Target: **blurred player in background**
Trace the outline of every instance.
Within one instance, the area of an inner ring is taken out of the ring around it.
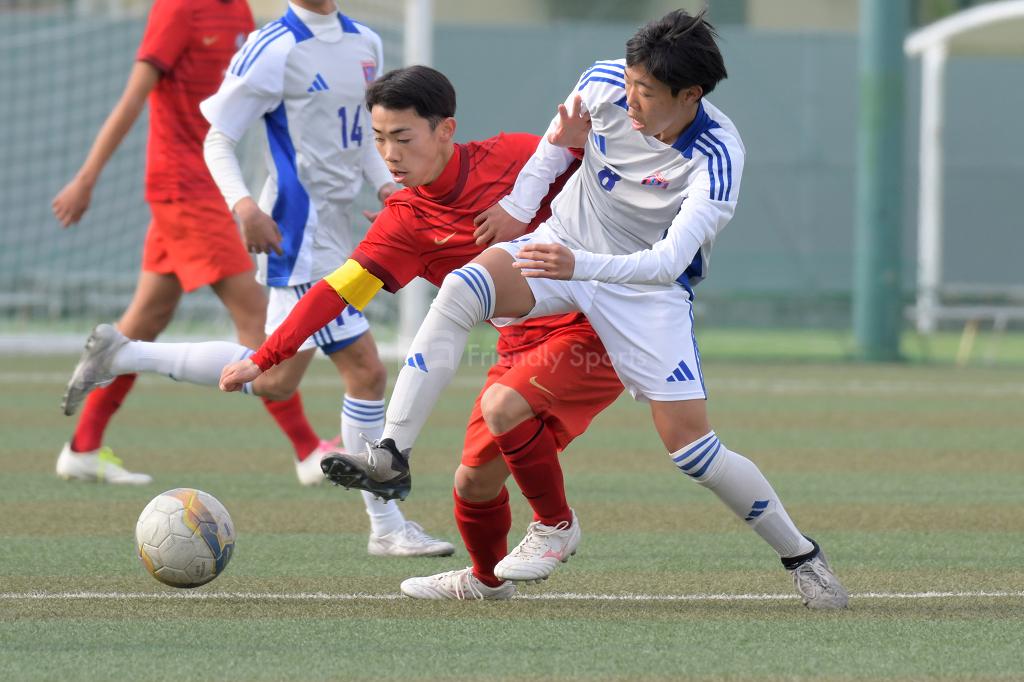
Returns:
[[[256,354],[225,369],[223,387],[236,390],[294,353],[309,334],[350,305],[364,307],[380,289],[395,293],[418,275],[439,286],[447,276],[478,283],[479,272],[467,263],[484,249],[487,242],[519,236],[529,226],[517,225],[513,234],[494,232],[494,225],[473,223],[478,214],[510,191],[518,173],[536,148],[538,136],[515,133],[464,144],[454,144],[456,93],[446,77],[432,68],[416,66],[389,72],[369,88],[366,96],[377,146],[396,179],[408,187],[390,197],[367,235],[344,265],[316,285]],[[535,512],[534,529],[563,527],[574,519],[561,487],[561,471],[549,464],[623,390],[594,331],[579,313],[538,319],[522,326],[502,328],[497,345],[498,357],[472,410],[454,486],[454,515],[473,566],[403,582],[402,592],[423,599],[507,599],[515,593],[515,584],[496,578],[493,569],[506,552],[512,514],[505,482],[511,472]],[[572,154],[567,152],[562,174],[544,187],[551,198],[575,168]],[[405,363],[416,371],[429,372],[432,366],[415,353]],[[592,362],[589,373],[572,370],[573,361],[584,358]],[[391,492],[402,498],[409,492],[398,481]],[[542,201],[536,223],[546,216],[546,201]],[[558,485],[548,484],[557,475]],[[333,456],[324,460],[327,469]]]
[[[205,159],[218,189],[240,222],[248,250],[259,254],[259,278],[271,287],[265,331],[273,331],[315,282],[351,254],[353,238],[349,212],[365,176],[382,201],[398,188],[370,140],[364,101],[366,88],[382,66],[382,44],[376,32],[340,13],[333,0],[294,0],[282,17],[253,33],[232,60],[219,90],[200,106],[211,127],[205,141]],[[279,400],[293,395],[318,346],[333,361],[346,387],[341,413],[341,435],[346,449],[362,449],[364,438],[377,439],[383,426],[386,373],[367,322],[361,311],[348,306],[302,339],[300,354],[244,388],[246,393]],[[216,386],[223,367],[251,354],[250,346],[224,342],[185,344],[131,342],[111,326],[102,325],[96,328],[69,386],[68,403],[73,404],[98,383],[128,372],[155,372],[181,381]],[[454,545],[428,536],[419,524],[405,519],[395,503],[364,492],[363,498],[372,526],[368,548],[370,554],[412,556],[452,554]],[[258,203],[252,197],[243,178],[235,148],[246,131],[260,119],[266,128],[269,175]],[[301,482],[311,484],[324,481],[319,458],[328,451],[309,430],[307,455],[296,464]]]
[[[253,278],[251,261],[203,161],[203,143],[208,127],[199,110],[199,102],[215,92],[231,57],[254,26],[250,9],[244,0],[156,0],[149,15],[137,58],[122,96],[101,129],[81,169],[52,201],[53,212],[64,228],[78,222],[89,207],[93,189],[102,170],[141,113],[148,96],[150,107],[145,196],[153,217],[145,239],[140,276],[133,298],[116,326],[130,338],[153,340],[164,330],[172,318],[182,294],[210,285],[229,311],[242,344],[256,344],[262,340],[267,296]],[[128,373],[88,398],[71,441],[64,446],[57,463],[57,474],[64,478],[123,484],[146,484],[152,480],[148,475],[126,471],[108,448],[101,447],[105,428],[135,382],[135,376]],[[294,413],[296,419],[304,419],[299,396],[274,406],[272,410]]]

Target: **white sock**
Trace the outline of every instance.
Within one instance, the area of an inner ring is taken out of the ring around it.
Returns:
[[[345,394],[341,414],[341,433],[344,446],[347,452],[359,452],[365,448],[364,436],[372,441],[380,438],[384,427],[385,400],[374,401],[355,399]],[[381,536],[403,529],[405,521],[404,516],[394,501],[381,500],[369,492],[361,491],[365,505],[371,524],[371,534]]]
[[[173,343],[130,341],[117,351],[112,362],[112,373],[121,374],[144,372],[161,374],[177,381],[210,386],[218,386],[222,369],[227,365],[249,356],[254,352],[238,343],[218,341],[195,343]]]
[[[383,437],[393,439],[399,450],[411,448],[443,390],[451,380],[459,365],[470,331],[474,325],[489,318],[493,314],[495,293],[493,281],[485,268],[475,264],[470,264],[454,271],[445,277],[441,288],[410,347],[409,356],[400,372],[390,400]]]
[[[711,490],[735,513],[741,518],[783,558],[803,555],[813,550],[813,545],[796,528],[771,485],[752,461],[726,448],[712,431],[670,455],[681,471]]]

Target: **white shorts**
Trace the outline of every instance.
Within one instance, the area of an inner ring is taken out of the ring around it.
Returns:
[[[613,284],[599,282],[528,278],[536,303],[534,307],[524,318],[491,320],[498,326],[518,323],[526,319],[575,311],[584,313],[602,341],[622,383],[635,399],[645,401],[671,401],[703,399],[707,397],[694,330],[692,302],[688,291],[679,284],[661,285]],[[515,257],[525,242],[546,243],[562,243],[545,222],[533,233],[512,241],[493,245]]]
[[[299,347],[299,351],[320,347],[325,354],[330,355],[348,346],[369,330],[368,321],[362,313],[350,305],[340,315],[311,336]],[[295,307],[301,297],[311,288],[312,283],[287,287],[270,287],[265,331],[268,336],[276,330]]]

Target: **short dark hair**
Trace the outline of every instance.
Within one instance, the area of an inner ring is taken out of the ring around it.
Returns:
[[[717,33],[714,28],[705,18],[706,8],[693,16],[681,9],[673,11],[660,19],[651,22],[639,29],[626,45],[626,63],[630,66],[641,66],[657,80],[669,86],[674,97],[682,90],[696,85],[701,87],[704,95],[710,94],[719,82],[728,76],[722,55],[716,43]]]
[[[389,71],[380,77],[367,88],[365,100],[368,111],[377,105],[394,110],[414,109],[417,115],[428,120],[433,130],[443,119],[455,116],[456,96],[454,88],[446,76],[433,68],[420,65],[415,65]]]

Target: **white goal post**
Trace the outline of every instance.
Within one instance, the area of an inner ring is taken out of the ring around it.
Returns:
[[[919,169],[917,295],[913,314],[918,332],[928,334],[934,332],[940,319],[955,319],[966,322],[991,317],[992,305],[972,311],[970,306],[942,306],[943,284],[943,164],[944,88],[947,57],[951,54],[978,54],[1001,55],[1024,54],[1024,0],[1005,0],[970,8],[924,27],[908,35],[904,44],[906,55],[922,58]],[[1004,309],[1001,314],[1024,320],[1024,306],[1017,309]]]
[[[405,0],[404,65],[433,65],[433,0]],[[429,303],[429,286],[423,279],[415,278],[399,294],[399,320],[395,351],[399,354],[399,359],[403,358],[426,314]]]

